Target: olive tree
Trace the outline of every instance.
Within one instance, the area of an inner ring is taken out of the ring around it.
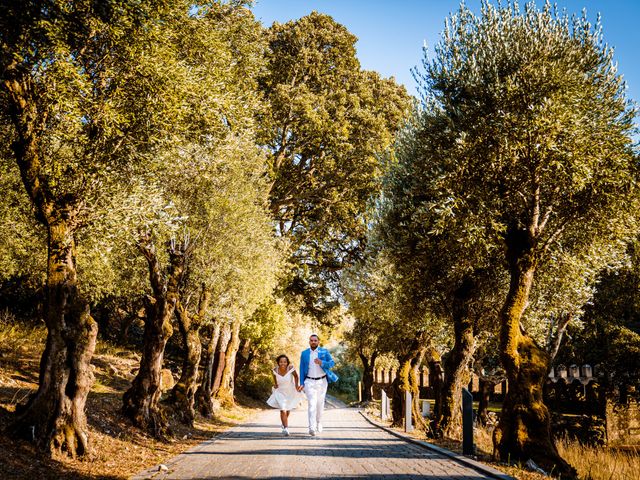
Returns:
[[[281,257],[286,251],[285,245],[276,238],[267,204],[267,186],[264,173],[265,159],[250,138],[230,138],[211,156],[209,166],[204,168],[201,160],[195,169],[184,168],[188,175],[185,181],[173,187],[175,198],[190,215],[184,224],[193,234],[195,244],[187,275],[177,307],[178,321],[183,337],[186,355],[181,378],[173,392],[186,400],[179,407],[193,414],[201,347],[198,329],[205,326],[211,327],[212,336],[209,340],[205,375],[200,407],[211,414],[211,400],[214,396],[229,402],[233,402],[236,357],[240,341],[240,329],[256,308],[272,294],[281,268]]]
[[[372,401],[372,391],[376,361],[382,352],[386,351],[384,344],[384,338],[388,332],[388,328],[392,320],[396,315],[394,298],[388,276],[384,270],[385,266],[380,257],[370,248],[364,259],[348,269],[341,279],[341,289],[348,306],[349,314],[354,317],[353,326],[344,334],[347,345],[361,361],[363,368],[363,390],[362,401]]]
[[[436,206],[442,192],[430,165],[425,165],[423,158],[428,162],[432,147],[420,134],[420,110],[416,109],[413,117],[399,136],[385,181],[384,198],[380,205],[379,235],[384,248],[398,273],[398,286],[433,318],[437,318],[452,328],[450,347],[444,363],[444,381],[441,389],[436,393],[436,403],[432,420],[434,435],[454,436],[461,425],[461,388],[470,381],[470,365],[476,345],[476,338],[487,319],[495,314],[499,291],[503,289],[504,279],[495,248],[479,248],[470,250],[458,240],[464,235],[467,226],[465,217],[450,219],[446,227],[442,224],[442,210]]]
[[[398,375],[390,387],[388,393],[392,400],[392,416],[395,424],[401,424],[403,416],[403,407],[406,391],[411,392],[413,396],[412,415],[417,428],[427,428],[420,412],[418,370],[433,349],[443,341],[445,330],[443,321],[427,309],[423,298],[415,293],[412,287],[421,288],[421,286],[405,276],[406,272],[399,269],[374,237],[367,250],[368,256],[349,270],[343,279],[342,285],[351,315],[356,318],[353,327],[345,336],[370,371],[364,373],[372,377],[373,362],[380,356],[394,359],[399,367]]]

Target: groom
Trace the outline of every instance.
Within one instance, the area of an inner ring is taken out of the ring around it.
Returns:
[[[336,365],[328,350],[319,346],[319,337],[314,334],[309,337],[309,342],[310,348],[303,351],[300,360],[300,384],[299,391],[304,390],[308,401],[308,410],[309,430],[310,436],[315,436],[317,432],[322,432],[322,426],[321,422],[328,382],[334,382],[338,380],[338,376],[329,369]]]

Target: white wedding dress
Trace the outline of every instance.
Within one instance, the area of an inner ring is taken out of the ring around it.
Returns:
[[[290,368],[284,375],[280,375],[277,368],[273,370],[273,372],[277,381],[278,387],[274,389],[272,394],[267,401],[267,404],[271,407],[286,411],[295,409],[299,404],[304,396],[296,390],[295,381],[292,373],[296,371],[295,368]]]

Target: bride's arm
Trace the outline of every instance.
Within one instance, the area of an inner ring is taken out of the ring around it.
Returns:
[[[297,371],[294,369],[292,373],[292,375],[294,378],[295,386],[297,390],[299,387],[299,377]]]

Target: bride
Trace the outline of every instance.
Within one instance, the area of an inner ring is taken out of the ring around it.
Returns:
[[[285,436],[289,436],[288,421],[290,411],[298,406],[302,398],[301,394],[298,392],[299,378],[298,374],[295,368],[290,362],[286,355],[281,355],[276,358],[277,366],[272,370],[274,385],[271,397],[266,401],[269,406],[279,409],[282,426],[282,432]]]

